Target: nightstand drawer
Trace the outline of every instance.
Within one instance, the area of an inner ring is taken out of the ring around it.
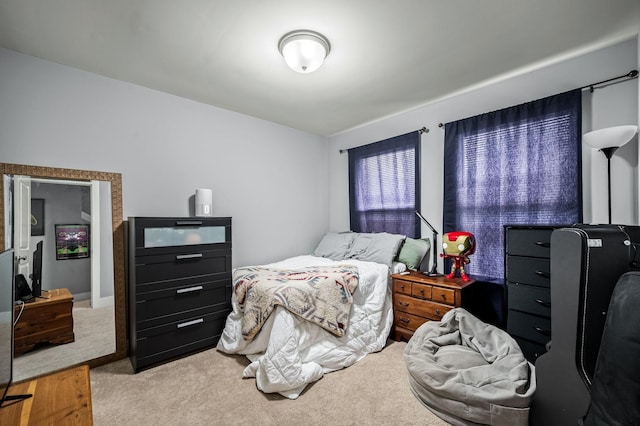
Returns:
[[[412,289],[412,283],[408,281],[396,279],[394,279],[393,282],[393,291],[396,293],[411,295]]]
[[[440,320],[444,314],[453,308],[453,306],[449,306],[438,303],[422,300],[398,294],[397,293],[394,304],[394,309],[398,311],[420,316],[426,318],[433,320]]]
[[[544,344],[551,340],[551,321],[549,318],[545,318],[512,310],[508,310],[508,333],[514,336],[520,337],[540,344]]]
[[[426,318],[414,315],[404,312],[396,311],[394,317],[394,323],[395,325],[409,330],[414,331],[428,320]]]
[[[517,310],[530,313],[541,316],[550,317],[551,313],[550,293],[549,289],[541,287],[524,285],[513,283],[508,283],[508,305],[509,309]]]
[[[526,284],[549,288],[550,286],[550,260],[530,257],[512,256],[507,256],[506,274],[508,282]]]
[[[428,285],[414,283],[412,284],[411,295],[414,297],[420,298],[421,299],[430,300],[432,296],[432,287]]]
[[[550,240],[553,229],[547,228],[539,228],[537,229],[508,229],[506,245],[507,250],[510,255],[518,255],[545,258],[550,258]]]
[[[455,297],[456,291],[437,287],[432,289],[432,295],[431,299],[436,302],[448,304],[455,304]]]

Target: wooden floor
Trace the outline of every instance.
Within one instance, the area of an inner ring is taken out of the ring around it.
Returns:
[[[10,386],[8,395],[31,394],[31,398],[15,401],[5,401],[0,410],[0,425],[38,426],[43,425],[92,425],[93,421],[89,371],[88,366],[84,365]]]

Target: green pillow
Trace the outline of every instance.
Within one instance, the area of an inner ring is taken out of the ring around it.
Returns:
[[[428,252],[430,248],[430,239],[418,239],[406,238],[398,256],[398,261],[407,265],[407,268],[411,270],[417,270]]]

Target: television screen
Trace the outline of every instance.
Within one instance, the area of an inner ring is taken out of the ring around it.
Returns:
[[[4,401],[7,391],[12,379],[13,330],[14,282],[14,253],[13,248],[0,253],[0,404]]]
[[[43,242],[39,241],[33,254],[33,262],[32,285],[32,293],[33,297],[41,297],[42,283],[42,269],[43,247]]]

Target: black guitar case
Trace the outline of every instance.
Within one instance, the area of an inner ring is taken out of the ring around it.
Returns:
[[[595,368],[610,301],[614,288],[620,276],[629,271],[634,259],[634,250],[631,237],[624,227],[583,225],[555,230],[551,237],[550,283],[551,287],[551,339],[549,351],[536,359],[536,370],[537,390],[531,409],[530,424],[544,426],[563,425],[577,425],[586,414],[589,407]]]
[[[623,275],[615,286],[608,312],[591,390],[591,403],[584,422],[584,426],[617,425],[640,425],[640,272],[635,271]]]

